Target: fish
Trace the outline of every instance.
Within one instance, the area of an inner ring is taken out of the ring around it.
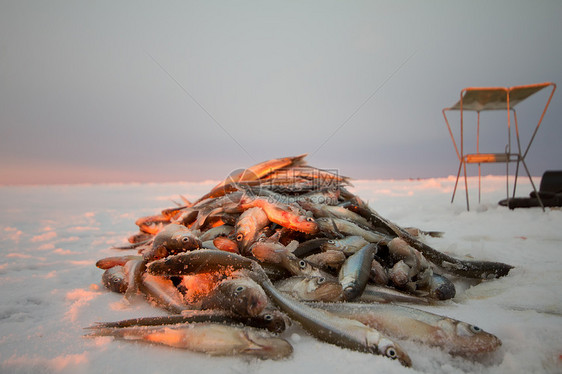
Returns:
[[[403,229],[407,232],[414,237],[427,236],[436,238],[440,238],[444,236],[445,233],[441,231],[427,231],[414,227],[404,227]]]
[[[261,178],[275,171],[284,167],[304,164],[303,160],[307,154],[304,154],[292,157],[286,157],[269,160],[259,163],[248,168],[237,171],[228,176],[225,180],[216,185],[211,191],[211,192],[215,191],[228,184],[256,180]]]
[[[344,219],[358,224],[373,230],[375,229],[368,220],[356,213],[341,206],[331,205],[327,205],[323,203],[316,203],[312,201],[308,200],[299,200],[299,204],[305,209],[312,212],[315,218],[319,218],[323,217],[330,218],[335,218]]]
[[[333,250],[338,250],[349,256],[355,253],[370,242],[366,241],[362,236],[352,235],[351,236],[347,236],[341,239],[331,239],[321,245],[321,249],[324,251]]]
[[[394,284],[400,287],[404,287],[409,282],[413,282],[409,285],[413,290],[418,289],[427,288],[430,284],[433,273],[433,268],[431,264],[422,253],[409,245],[400,237],[396,237],[389,242],[387,246],[389,250],[389,255],[393,260],[398,261],[394,266],[400,265],[403,267],[407,267],[402,272],[407,275],[402,275],[404,279],[404,283],[401,284],[396,280],[397,274],[394,268],[389,271],[389,276],[393,277]]]
[[[91,331],[86,337],[109,336],[126,340],[135,340],[185,349],[196,352],[201,352],[213,356],[247,355],[265,359],[280,359],[290,356],[293,351],[292,345],[284,339],[270,335],[264,331],[247,327],[240,327],[207,322],[154,327],[155,326],[141,326],[118,328],[102,328]]]
[[[212,240],[219,236],[227,236],[231,234],[234,230],[233,226],[228,225],[224,224],[226,225],[222,225],[215,227],[211,228],[200,234],[199,239],[202,242],[209,241],[207,240]]]
[[[453,282],[447,278],[439,274],[433,273],[430,279],[428,289],[430,297],[440,300],[445,300],[453,298],[456,294],[456,290]]]
[[[392,359],[397,359],[402,365],[411,366],[411,360],[405,351],[396,343],[382,335],[378,331],[356,321],[338,317],[330,313],[319,311],[305,305],[290,297],[283,294],[274,287],[264,270],[255,261],[239,255],[221,251],[205,250],[179,254],[171,257],[181,258],[184,270],[198,268],[202,262],[208,264],[212,261],[212,265],[215,269],[228,266],[238,269],[245,269],[250,270],[251,277],[259,284],[276,305],[292,319],[297,321],[312,335],[326,342],[359,351],[383,355]],[[164,268],[168,259],[155,261],[149,265],[149,272],[152,265],[159,262]],[[175,261],[174,265],[178,265],[179,261]]]
[[[236,240],[242,253],[246,254],[249,247],[257,240],[260,230],[262,229],[270,223],[268,217],[261,207],[254,207],[246,210],[241,214],[236,223],[235,228]]]
[[[253,207],[260,207],[265,213],[269,221],[276,223],[289,229],[309,234],[315,234],[319,232],[319,228],[314,218],[305,214],[297,206],[289,204],[285,204],[271,200],[267,198],[259,197],[252,198],[252,197],[247,196],[242,198],[240,207],[243,209],[247,209]]]
[[[373,243],[369,243],[354,254],[346,259],[339,271],[338,278],[343,290],[343,300],[350,301],[358,297],[363,291],[367,284],[371,269],[371,264],[377,251],[377,245]]]
[[[369,276],[369,280],[376,285],[387,285],[389,280],[388,276],[387,271],[376,259],[373,259]]]
[[[256,268],[254,273],[257,281],[276,305],[292,319],[298,322],[311,335],[322,341],[342,347],[362,352],[380,355],[397,360],[406,367],[411,367],[411,359],[401,346],[385,336],[375,329],[369,327],[357,321],[340,317],[328,312],[310,307],[283,293],[276,289],[264,272]]]
[[[140,243],[145,242],[153,238],[153,235],[140,231],[128,237],[127,241],[132,244]]]
[[[393,266],[388,272],[388,276],[394,285],[399,288],[403,288],[407,286],[411,281],[410,272],[411,268],[403,261],[401,260],[396,263]]]
[[[327,251],[307,256],[304,260],[317,267],[321,269],[328,270],[332,269],[339,270],[346,260],[346,256],[343,252],[334,250]]]
[[[281,178],[293,180],[297,179],[312,180],[317,187],[322,186],[330,186],[342,184],[347,185],[351,185],[350,178],[345,176],[339,175],[339,173],[334,173],[330,171],[319,169],[308,165],[294,166],[288,167],[284,167],[275,171],[263,178],[264,182],[270,179],[276,179]]]
[[[219,250],[207,249],[201,249],[169,256],[165,258],[151,262],[147,266],[147,271],[154,275],[162,275],[171,276],[188,275],[196,273],[207,272],[222,270],[226,268],[239,269],[245,268],[250,269],[256,264],[254,260],[235,254]]]
[[[106,257],[101,259],[96,262],[96,267],[105,270],[118,265],[123,266],[130,260],[138,259],[142,259],[142,256],[136,255],[127,255],[123,256],[116,256]]]
[[[370,229],[364,228],[348,220],[339,218],[330,218],[322,217],[322,218],[315,219],[320,231],[334,235],[357,236],[361,236],[367,241],[373,243],[378,243],[385,246],[392,238],[387,235]]]
[[[163,277],[154,276],[145,272],[142,276],[142,281],[139,288],[146,296],[148,300],[157,306],[176,314],[180,313],[185,310],[190,309],[186,304],[182,295],[175,286],[171,280]]]
[[[387,220],[374,211],[369,208],[363,208],[356,205],[349,205],[348,208],[375,222],[402,239],[409,245],[419,251],[430,261],[434,264],[442,268],[449,273],[468,278],[485,279],[489,279],[498,278],[507,275],[514,267],[506,263],[488,261],[466,260],[458,259],[441,252],[422,242],[401,227]]]
[[[298,247],[293,250],[293,254],[298,257],[303,257],[309,255],[316,254],[322,252],[322,246],[331,239],[325,238],[315,238],[299,243]]]
[[[142,258],[131,259],[124,265],[124,269],[127,276],[127,284],[128,286],[125,292],[125,299],[130,300],[133,296],[137,294],[141,280],[142,275],[146,268],[146,259]]]
[[[117,265],[106,269],[102,276],[102,284],[108,289],[114,292],[121,293],[125,293],[128,286],[127,281],[127,277],[123,266]]]
[[[144,258],[148,261],[152,261],[175,254],[196,249],[201,248],[201,242],[191,230],[182,225],[171,223],[155,236],[151,249],[143,254]]]
[[[476,326],[457,320],[409,307],[391,304],[332,303],[307,303],[307,305],[325,310],[342,317],[355,319],[386,334],[394,339],[406,339],[422,343],[431,346],[436,346],[454,355],[467,356],[472,356],[492,352],[498,349],[501,345],[501,340],[494,335],[487,332]]]
[[[252,327],[268,330],[275,333],[282,333],[291,322],[284,314],[277,310],[273,309],[266,309],[256,316],[252,317],[244,317],[225,310],[213,309],[206,310],[183,310],[180,314],[152,317],[143,317],[111,322],[97,322],[84,329],[93,330],[103,328],[120,328],[138,326],[158,326],[185,323],[210,322],[234,325],[239,324],[243,324]]]
[[[220,236],[218,237],[217,237],[213,240],[213,244],[217,249],[233,253],[240,253],[239,251],[238,244],[233,240],[226,237]]]
[[[146,233],[154,235],[161,231],[164,227],[170,223],[170,218],[162,215],[156,215],[152,216],[147,216],[139,218],[134,222],[139,228],[140,231]]]
[[[314,301],[336,301],[341,300],[342,294],[342,285],[335,279],[329,279],[322,277],[293,276],[288,278],[275,282],[275,286],[278,290],[287,294],[299,300]]]
[[[397,302],[414,304],[427,305],[431,302],[426,298],[405,293],[388,287],[371,284],[367,284],[365,288],[359,297],[354,301],[365,303],[392,303]]]
[[[288,194],[275,192],[269,189],[265,188],[254,188],[249,191],[257,196],[264,197],[271,201],[277,202],[283,204],[300,204],[302,202],[308,202],[311,204],[321,204],[336,205],[339,201],[339,190],[337,186],[333,186],[315,189],[315,190],[300,194]]]
[[[255,281],[248,277],[237,274],[235,277],[225,279],[218,284],[214,291],[209,294],[203,301],[203,309],[214,308],[218,307],[232,311],[232,312],[242,316],[254,317],[260,314],[268,304],[268,299],[262,288]]]
[[[291,251],[298,246],[298,241],[292,241],[286,246],[275,240],[263,240],[255,243],[251,248],[251,255],[259,261],[274,264],[278,264],[289,271],[292,275],[315,276],[325,276],[326,274],[306,261],[297,257]]]
[[[430,262],[424,257],[422,253],[417,250],[409,245],[400,237],[396,237],[391,240],[387,245],[389,252],[390,256],[396,261],[403,260],[409,267],[413,269],[413,275],[415,275],[426,270],[427,269],[431,268]]]
[[[188,276],[184,276],[180,284],[184,295],[184,299],[191,309],[203,310],[208,309],[223,309],[237,314],[241,316],[254,317],[260,314],[268,305],[268,299],[261,287],[255,281],[250,278],[242,271],[233,271],[224,269],[225,271],[204,272],[198,273]]]

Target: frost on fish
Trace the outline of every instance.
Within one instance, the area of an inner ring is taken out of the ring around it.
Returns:
[[[204,353],[211,355],[250,355],[265,359],[279,359],[289,356],[293,350],[292,346],[284,339],[270,335],[262,331],[246,327],[238,327],[221,324],[205,323],[193,323],[193,324],[159,327],[140,327],[106,328],[98,329],[87,335],[88,337],[105,336],[110,336],[127,340],[136,340]]]
[[[252,354],[264,358],[287,357],[293,349],[285,340],[267,335],[247,326],[282,332],[291,320],[295,320],[314,337],[342,347],[395,359],[405,366],[412,365],[408,353],[391,339],[405,339],[432,346],[438,346],[450,353],[467,357],[497,350],[501,342],[497,337],[469,324],[429,313],[400,307],[396,303],[436,304],[459,296],[449,276],[481,279],[506,275],[513,267],[504,263],[458,259],[432,248],[423,240],[433,232],[405,229],[381,216],[363,200],[346,189],[350,179],[326,171],[306,166],[303,155],[270,160],[238,171],[192,203],[184,198],[177,206],[162,210],[160,214],[142,217],[135,222],[141,232],[130,237],[130,244],[119,249],[138,251],[136,255],[107,257],[97,262],[97,266],[106,270],[101,280],[108,289],[125,294],[127,299],[141,292],[153,305],[172,313],[168,318],[149,317],[135,322],[128,320],[97,325],[91,335],[105,335],[202,351],[211,354]],[[306,301],[334,302],[340,309],[325,311],[301,304]],[[340,300],[356,300],[374,308],[367,311],[357,307],[352,312],[339,310],[347,306]],[[180,321],[183,325],[171,326],[173,321]]]

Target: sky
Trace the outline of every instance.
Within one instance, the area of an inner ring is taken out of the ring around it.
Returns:
[[[273,158],[308,153],[309,164],[359,179],[444,177],[457,174],[458,162],[441,110],[457,102],[462,88],[469,86],[512,86],[551,81],[562,85],[562,1],[170,1],[158,2],[142,1],[0,1],[0,184],[23,184],[200,181],[222,179],[233,170]],[[545,170],[562,169],[562,93],[556,91],[526,160],[532,175],[540,177]],[[548,95],[545,89],[517,107],[522,140],[526,143],[539,118]],[[504,113],[481,113],[482,124],[490,124],[491,135],[480,145],[483,151],[503,151],[506,142]],[[485,165],[483,174],[503,174],[506,165]],[[452,128],[458,129],[458,112],[451,115]],[[475,123],[475,116],[467,115],[467,123]]]

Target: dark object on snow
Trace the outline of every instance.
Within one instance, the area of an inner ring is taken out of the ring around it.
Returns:
[[[538,194],[542,202],[544,207],[558,207],[562,206],[562,171],[546,171],[542,177]],[[536,207],[540,206],[540,202],[533,190],[528,198],[516,198],[504,199],[499,202],[500,205],[509,207],[510,209],[521,208]]]

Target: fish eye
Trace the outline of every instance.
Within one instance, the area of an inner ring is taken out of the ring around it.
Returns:
[[[332,245],[336,244],[336,241],[334,240],[328,240],[327,243]]]
[[[186,236],[182,237],[181,241],[184,243],[188,243],[190,240],[190,238]]]
[[[300,260],[299,263],[298,262],[300,268],[302,269],[306,268],[306,262],[304,260]]]
[[[241,292],[246,288],[243,286],[239,286],[234,290],[237,292]]]
[[[472,332],[477,333],[481,332],[483,330],[477,326],[472,325],[469,327]]]
[[[244,236],[243,234],[239,234],[236,236],[236,240],[239,241],[243,241],[241,240],[245,237]]]
[[[267,321],[271,321],[273,320],[273,316],[270,314],[266,314],[264,317],[265,320]]]
[[[314,218],[312,217],[307,217],[306,220],[308,222],[314,222]]]
[[[385,352],[385,355],[390,358],[392,359],[396,359],[397,357],[397,353],[394,347],[388,347]]]
[[[325,277],[319,277],[317,280],[317,282],[318,284],[322,284],[326,281]]]

